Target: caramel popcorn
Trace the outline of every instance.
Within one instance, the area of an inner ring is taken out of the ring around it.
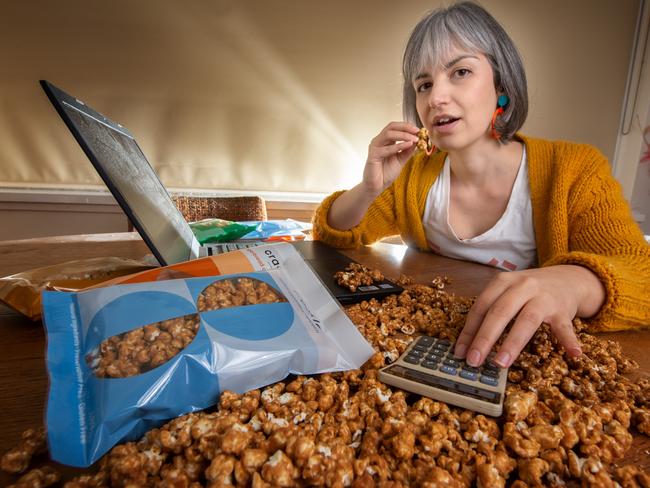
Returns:
[[[280,293],[263,281],[254,278],[240,277],[242,278],[217,280],[202,291],[197,300],[197,305],[200,312],[232,307],[270,303],[287,302],[286,298]]]
[[[634,415],[633,415],[635,427],[642,433],[646,435],[650,436],[650,409],[646,408],[638,408],[634,410]]]
[[[414,284],[405,276],[397,281],[406,289],[401,295],[366,301],[347,307],[347,314],[377,351],[359,370],[308,376],[293,376],[268,387],[241,394],[224,391],[216,410],[185,415],[147,433],[140,441],[117,446],[102,459],[97,475],[80,477],[66,484],[70,487],[111,486],[344,486],[363,487],[578,486],[649,486],[649,474],[634,466],[615,466],[632,444],[631,427],[648,434],[650,381],[630,381],[623,374],[634,370],[636,364],[623,357],[618,344],[587,334],[579,319],[574,323],[584,354],[579,358],[568,358],[560,348],[547,326],[542,326],[509,370],[503,417],[495,419],[384,385],[377,378],[377,370],[398,357],[418,333],[455,340],[474,300],[448,294],[444,289],[447,279],[439,278],[430,285]],[[221,306],[238,301],[215,287],[206,306]]]
[[[86,355],[86,362],[96,376],[102,378],[121,378],[133,376],[146,372],[167,362],[193,341],[199,329],[200,319],[197,313],[188,315],[151,324],[105,339],[95,350]]]
[[[53,468],[49,466],[44,466],[44,467],[31,470],[17,480],[15,484],[9,485],[8,488],[45,488],[58,483],[61,478],[61,474]]]
[[[419,129],[417,134],[418,140],[416,147],[420,150],[424,152],[429,156],[433,151],[433,147],[428,129],[423,127]]]
[[[46,433],[44,428],[37,429],[31,428],[24,431],[21,436],[21,440],[18,445],[4,454],[0,461],[0,468],[4,471],[10,473],[22,473],[27,469],[33,456],[42,453],[46,451]]]
[[[339,271],[334,274],[334,278],[337,284],[354,292],[356,291],[359,286],[367,286],[381,282],[386,278],[377,270],[371,269],[358,263],[350,263],[344,271]]]
[[[534,392],[518,391],[514,391],[508,395],[504,401],[504,407],[507,420],[517,422],[526,419],[537,403],[537,396]]]

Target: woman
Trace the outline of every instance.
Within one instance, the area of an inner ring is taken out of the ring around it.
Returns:
[[[517,133],[526,119],[528,102],[525,72],[516,47],[498,22],[479,5],[465,2],[434,11],[419,22],[408,41],[403,61],[403,109],[407,122],[391,122],[371,141],[361,183],[347,191],[335,193],[323,201],[314,218],[314,236],[335,247],[354,247],[399,233],[406,243],[447,256],[478,262],[511,271],[499,274],[479,295],[458,338],[455,353],[473,367],[481,364],[511,320],[515,319],[494,360],[501,367],[509,367],[541,324],[547,323],[569,356],[578,357],[582,352],[571,322],[575,316],[584,318],[592,330],[617,330],[650,324],[650,252],[604,156],[591,146],[530,138]],[[437,150],[430,155],[416,147],[420,128],[427,129]]]

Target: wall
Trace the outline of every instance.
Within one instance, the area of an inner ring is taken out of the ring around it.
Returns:
[[[642,132],[643,136],[643,146],[638,159],[638,167],[631,200],[631,204],[637,218],[642,229],[646,235],[650,235],[650,107],[649,107]]]
[[[63,235],[122,232],[131,231],[132,227],[124,213],[111,195],[101,191],[66,191],[62,190],[57,192],[32,190],[31,191],[0,189],[0,217],[1,227],[0,240],[10,240]],[[306,201],[307,196],[294,201],[278,200],[275,194],[262,194],[265,197],[268,219],[291,219],[308,222],[318,203]]]
[[[17,192],[0,193],[0,213],[1,231],[0,240],[10,240],[62,235],[125,232],[130,230],[128,220],[117,203],[110,195],[102,194],[91,195],[87,194],[68,195],[64,192],[55,196],[34,194],[25,195]]]
[[[383,0],[309,2],[290,0],[236,2],[232,0],[114,0],[110,2],[30,0],[3,3],[0,57],[7,68],[0,80],[0,186],[8,188],[102,189],[101,182],[37,85],[38,78],[48,79],[131,129],[167,188],[246,191],[303,192],[319,196],[354,184],[360,177],[369,140],[390,120],[400,119],[400,58],[411,28],[426,11],[442,1],[412,0],[406,3]],[[484,0],[484,4],[505,25],[520,48],[528,70],[530,86],[530,115],[524,132],[544,137],[571,139],[595,144],[610,158],[613,154],[639,0]]]

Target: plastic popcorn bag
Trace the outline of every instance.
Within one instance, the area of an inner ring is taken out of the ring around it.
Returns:
[[[271,239],[281,237],[295,237],[297,240],[304,237],[311,231],[312,227],[311,223],[302,222],[291,219],[283,220],[249,221],[243,221],[239,223],[243,225],[251,226],[251,230],[241,238],[244,240],[249,239]]]
[[[2,278],[0,278],[0,300],[15,310],[33,320],[39,320],[41,316],[41,291],[46,289],[50,290],[75,291],[90,287],[117,277],[132,274],[138,271],[153,268],[142,262],[118,257],[100,257],[71,261],[55,265],[34,269]]]
[[[72,293],[43,292],[43,316],[48,338],[47,357],[50,386],[46,417],[51,458],[62,463],[82,467],[94,463],[116,443],[140,437],[143,433],[168,419],[215,405],[221,392],[227,389],[240,393],[276,382],[291,374],[310,374],[359,368],[374,351],[295,249],[289,244],[274,244],[243,250],[226,259],[210,261],[216,275],[154,281],[170,274],[146,271],[137,275],[137,282]],[[176,274],[184,264],[202,273],[209,262],[176,264]],[[237,261],[241,273],[219,274],[219,266],[232,269]]]
[[[255,225],[247,225],[216,218],[209,218],[190,223],[189,225],[200,244],[223,242],[227,242],[238,239],[247,234],[255,229]]]

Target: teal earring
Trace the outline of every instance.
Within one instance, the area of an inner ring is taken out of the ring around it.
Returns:
[[[492,136],[495,140],[499,141],[501,139],[501,135],[497,131],[495,127],[495,122],[497,117],[503,113],[504,109],[509,103],[509,97],[504,94],[498,96],[497,103],[497,108],[494,113],[492,119],[491,128],[492,132]]]

